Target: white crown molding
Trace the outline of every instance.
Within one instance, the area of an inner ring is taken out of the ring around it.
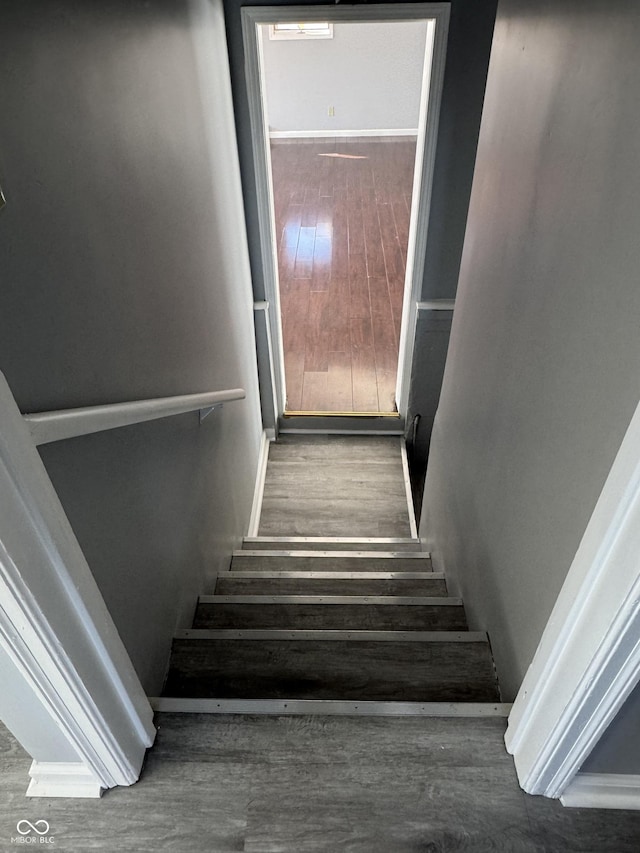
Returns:
[[[559,799],[565,807],[621,809],[628,810],[640,810],[640,775],[578,773]]]
[[[556,798],[564,794],[580,767],[621,707],[640,677],[640,405],[636,410],[592,515],[542,637],[538,649],[513,706],[505,739],[508,751],[513,754],[521,786],[527,792]]]

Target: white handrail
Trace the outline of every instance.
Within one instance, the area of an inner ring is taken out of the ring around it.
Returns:
[[[241,387],[227,390],[137,401],[29,414],[23,416],[35,444],[38,445],[125,426],[197,410],[203,412],[227,402],[244,399],[247,393]]]

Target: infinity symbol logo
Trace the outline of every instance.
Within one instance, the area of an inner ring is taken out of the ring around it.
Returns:
[[[38,820],[34,824],[27,820],[22,820],[18,822],[16,829],[22,835],[26,835],[32,832],[34,832],[42,836],[48,834],[50,829],[49,823],[45,820]]]

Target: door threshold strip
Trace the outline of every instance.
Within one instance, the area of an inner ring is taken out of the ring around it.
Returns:
[[[331,418],[335,417],[364,418],[388,418],[399,419],[400,416],[398,411],[366,412],[334,411],[335,412],[319,411],[306,411],[302,410],[298,411],[290,410],[286,410],[283,414],[283,418],[304,417],[327,417]]]

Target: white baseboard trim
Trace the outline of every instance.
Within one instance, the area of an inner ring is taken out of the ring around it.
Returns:
[[[102,794],[103,789],[93,773],[82,763],[42,762],[33,761],[29,773],[31,780],[26,793],[26,797],[99,798]]]
[[[640,810],[640,775],[589,773],[578,773],[559,799],[564,807],[619,809],[632,810]]]
[[[408,460],[405,437],[400,438],[400,446],[406,497],[410,526],[410,530],[411,538],[418,539],[418,533],[414,508]]]
[[[270,442],[275,439],[275,433],[271,430],[264,430],[262,435],[258,463],[257,473],[253,501],[247,536],[254,537],[258,535],[262,502],[263,498]]]
[[[418,128],[402,128],[400,129],[377,129],[355,130],[329,130],[289,131],[270,131],[268,136],[272,139],[320,138],[361,137],[382,137],[405,136],[417,137],[418,133]]]

